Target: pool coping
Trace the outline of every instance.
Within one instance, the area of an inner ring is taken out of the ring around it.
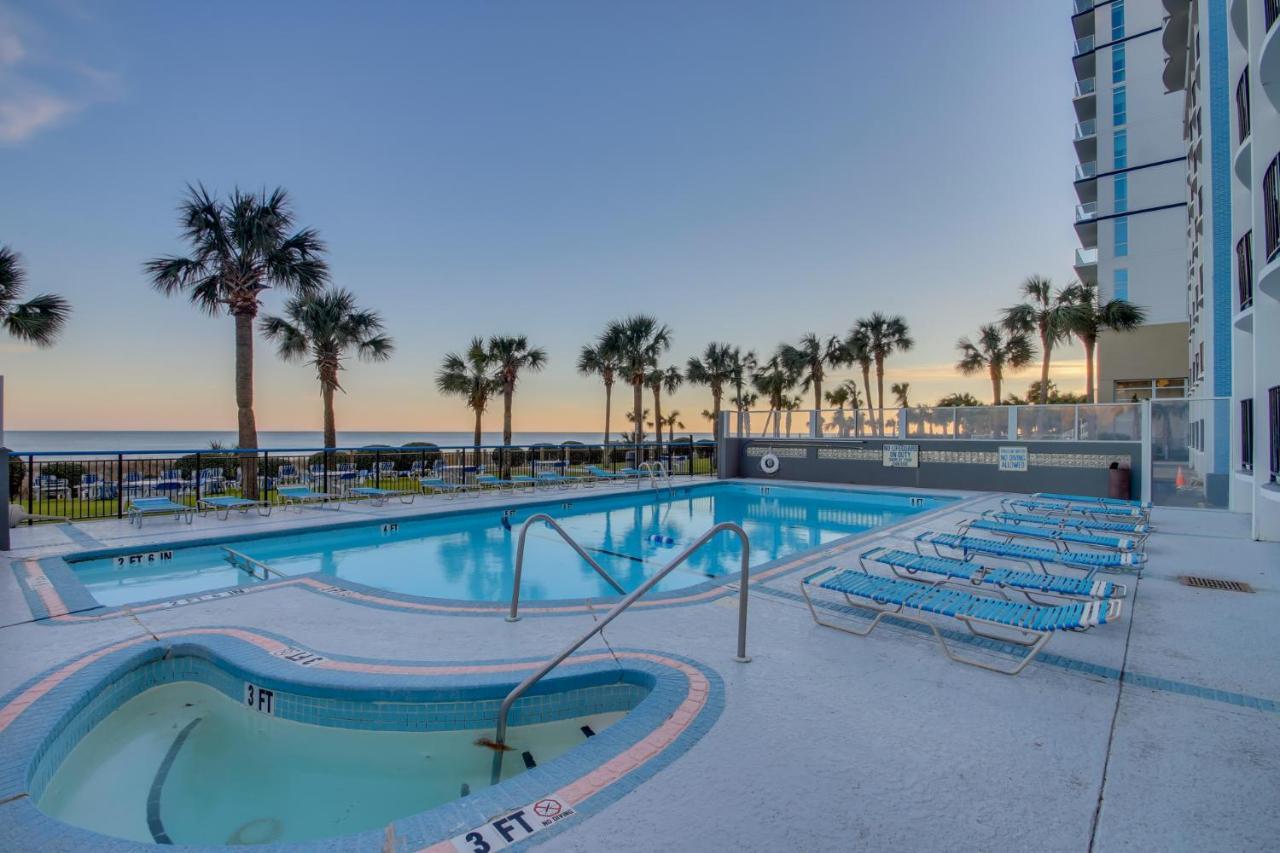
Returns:
[[[90,650],[32,678],[0,698],[0,807],[5,817],[6,839],[26,849],[89,849],[111,851],[155,849],[154,845],[111,837],[67,824],[40,811],[26,791],[42,748],[58,736],[104,682],[166,657],[201,656],[231,675],[261,685],[308,695],[371,702],[396,697],[431,695],[431,701],[487,699],[503,696],[523,675],[543,662],[544,658],[458,662],[391,661],[314,652],[284,636],[255,629],[231,627],[198,627],[132,637]],[[555,797],[575,812],[513,847],[539,843],[610,805],[683,754],[715,723],[724,707],[724,682],[713,668],[685,656],[655,650],[622,648],[576,654],[561,665],[566,670],[549,677],[544,693],[599,683],[602,676],[640,673],[653,681],[646,697],[615,724],[562,755],[503,782],[420,813],[392,821],[396,840],[410,850],[454,850],[449,839],[540,798]],[[342,836],[261,846],[271,853],[320,850],[383,849],[385,828]],[[183,845],[190,850],[226,850],[223,846]]]
[[[490,616],[509,613],[509,602],[475,601],[412,595],[313,572],[251,584],[222,587],[178,597],[165,597],[118,605],[101,605],[77,577],[71,563],[136,553],[143,547],[150,552],[222,545],[241,541],[378,525],[378,520],[359,519],[297,530],[282,529],[263,534],[243,534],[230,538],[206,538],[78,552],[74,561],[63,555],[9,561],[34,621],[45,626],[104,620],[290,587],[360,605],[389,610],[455,616]],[[843,553],[865,538],[889,534],[896,529],[960,507],[979,496],[973,493],[939,490],[863,488],[851,485],[739,478],[680,485],[681,490],[704,490],[725,484],[787,488],[801,488],[842,493],[942,498],[945,504],[918,512],[894,523],[850,534],[819,546],[794,552],[751,568],[752,586],[802,568],[819,558],[827,558]],[[734,572],[674,590],[651,593],[633,606],[644,608],[694,605],[735,593],[742,573]],[[520,605],[520,617],[570,615],[614,605],[622,596],[589,598],[553,599]],[[396,516],[397,520],[415,521],[455,516],[479,511],[474,507],[409,516]],[[534,508],[564,501],[546,500],[517,504],[521,508]],[[617,498],[617,492],[579,498],[583,502]]]

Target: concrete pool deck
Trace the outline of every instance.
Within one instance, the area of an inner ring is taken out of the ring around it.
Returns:
[[[598,654],[622,647],[660,650],[696,660],[724,679],[724,707],[714,725],[683,754],[618,800],[533,839],[546,850],[994,850],[1263,850],[1280,846],[1280,545],[1251,542],[1244,516],[1196,510],[1156,509],[1147,567],[1141,578],[1121,577],[1130,587],[1122,620],[1082,633],[1054,637],[1041,657],[1014,679],[949,662],[930,635],[890,624],[864,639],[815,626],[797,588],[802,575],[828,565],[854,565],[857,553],[889,538],[872,530],[835,555],[814,554],[794,568],[751,585],[748,665],[733,662],[737,602],[728,594],[689,606],[638,609],[624,614],[581,652]],[[377,609],[288,587],[81,624],[35,623],[11,570],[0,573],[0,694],[103,644],[214,625],[269,632],[315,652],[397,662],[525,659],[555,653],[604,610],[506,623],[499,617],[472,618]],[[163,521],[129,532],[119,522],[99,522],[61,533],[34,529],[45,541],[14,541],[24,559],[84,549],[174,541],[178,525]],[[980,495],[893,528],[891,541],[904,542],[923,529],[951,530],[965,516],[997,505],[999,495]],[[1252,584],[1254,595],[1194,589],[1176,582],[1181,573],[1235,579]],[[290,525],[331,524],[338,513],[288,514]],[[419,514],[419,506],[358,510],[372,517]],[[5,848],[7,804],[0,804],[0,850]],[[83,533],[103,545],[75,541]]]

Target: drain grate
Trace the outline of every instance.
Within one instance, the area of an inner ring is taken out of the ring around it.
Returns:
[[[1247,593],[1255,593],[1254,589],[1247,582],[1215,578],[1182,575],[1177,578],[1181,584],[1194,588]]]

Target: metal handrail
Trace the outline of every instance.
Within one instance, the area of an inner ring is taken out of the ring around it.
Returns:
[[[519,620],[518,611],[524,553],[527,533],[532,524],[537,521],[544,521],[585,561],[608,583],[620,594],[625,594],[626,590],[570,536],[553,517],[545,513],[536,513],[528,518],[521,527],[518,542],[515,566],[514,585],[510,612],[505,621],[514,622]]]
[[[741,577],[739,584],[739,612],[736,662],[747,663],[751,659],[746,653],[746,635],[749,583],[749,539],[741,526],[731,522],[722,522],[712,527],[678,555],[674,560],[615,605],[606,615],[562,651],[510,691],[500,706],[495,736],[495,743],[502,746],[505,742],[508,716],[513,703],[531,687],[571,655],[672,571],[684,562],[697,550],[718,533],[728,531],[735,533],[742,542]],[[500,773],[503,750],[499,750],[495,757],[495,773]],[[513,598],[513,613],[516,604]]]
[[[638,466],[637,470],[642,471],[648,471],[650,476],[650,488],[657,488],[658,482],[658,475],[661,474],[661,480],[667,487],[670,492],[674,487],[671,476],[662,461],[647,461]],[[640,478],[637,476],[637,490],[640,486]]]
[[[271,568],[264,563],[236,550],[223,546],[222,549],[226,554],[225,560],[241,570],[246,570],[244,565],[240,565],[237,561],[262,570],[264,580],[268,579],[269,574],[282,578],[287,576]]]

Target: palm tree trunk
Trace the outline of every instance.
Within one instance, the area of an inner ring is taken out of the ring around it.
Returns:
[[[607,449],[610,443],[611,398],[612,383],[606,383],[606,410],[604,424],[604,443]]]
[[[874,424],[874,411],[872,410],[873,402],[870,387],[870,369],[869,364],[861,366],[861,371],[863,379],[863,388],[867,398],[867,406],[871,424]]]
[[[822,406],[822,376],[819,374],[814,377],[814,410],[821,410]]]
[[[235,314],[235,392],[238,415],[238,447],[246,449],[256,449],[258,445],[253,404],[253,328],[256,311],[240,311]],[[244,456],[240,463],[242,490],[243,494],[250,499],[256,499],[259,493],[257,478],[258,467],[256,453]]]
[[[1094,339],[1086,337],[1083,341],[1086,357],[1086,401],[1090,404],[1096,403],[1094,367],[1094,354],[1096,343]]]
[[[482,442],[482,417],[483,411],[477,407],[474,412],[475,417],[474,424],[473,442],[475,447],[479,448]]]
[[[514,383],[506,383],[503,388],[504,408],[503,435],[503,443],[505,447],[511,445],[512,431],[512,415]]]
[[[1000,370],[993,366],[989,369],[989,373],[992,384],[993,396],[993,406],[999,406],[1001,402],[1001,388],[1002,376]]]
[[[883,436],[884,432],[883,415],[884,406],[883,405],[883,372],[883,358],[877,357],[875,361],[877,384],[877,405],[878,413],[876,421],[877,430],[877,434]]]
[[[661,388],[658,386],[653,388],[654,403],[655,433],[657,448],[656,447],[657,456],[660,460],[662,453],[662,448],[663,422],[661,406]]]
[[[321,380],[322,386],[324,447],[329,448],[336,447],[336,422],[333,402],[334,398],[334,383],[327,377]]]
[[[633,381],[633,406],[634,426],[633,443],[635,447],[635,458],[632,463],[637,465],[644,460],[640,460],[641,445],[643,441],[643,383]]]
[[[1041,340],[1043,356],[1042,363],[1040,391],[1040,404],[1044,405],[1048,403],[1049,395],[1048,381],[1051,355],[1051,349],[1052,345],[1047,335],[1042,333]]]
[[[713,405],[712,409],[713,421],[713,438],[717,441],[721,440],[720,427],[721,396],[722,392],[717,386],[712,389],[713,397]]]
[[[669,420],[668,425],[668,443],[674,443],[674,437],[675,419],[674,417]]]

